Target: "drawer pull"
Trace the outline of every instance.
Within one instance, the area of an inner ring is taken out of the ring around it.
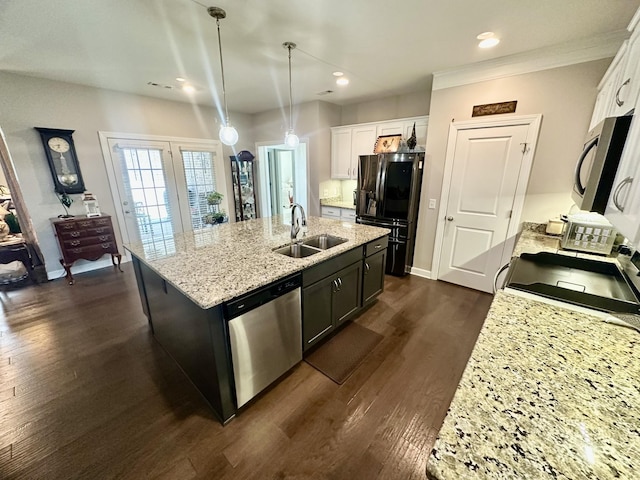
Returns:
[[[91,222],[89,221],[82,221],[84,222],[79,222],[79,225],[83,227],[87,227],[91,226]]]
[[[374,246],[375,249],[379,249],[382,248],[382,244],[378,244]]]
[[[81,244],[80,240],[74,240],[69,243],[73,246],[77,246]]]
[[[101,245],[103,249],[107,249],[110,248],[110,243],[104,243]]]
[[[73,237],[79,237],[81,234],[82,233],[78,231],[75,231],[70,233],[70,235]]]
[[[97,228],[96,231],[96,233],[101,234],[99,233],[103,233],[106,229],[107,228]]]
[[[108,240],[109,236],[107,235],[103,235],[99,236],[99,239],[102,241],[104,241]]]
[[[333,327],[333,325],[329,325],[328,327],[323,330],[318,334],[309,340],[307,342],[309,345]]]
[[[364,263],[365,269],[365,275],[369,273],[370,269],[370,267],[368,263],[366,262]]]
[[[82,252],[82,248],[75,248],[71,250],[73,251],[71,252],[76,253],[80,253]]]

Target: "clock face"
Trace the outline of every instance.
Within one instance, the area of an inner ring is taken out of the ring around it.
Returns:
[[[65,139],[58,137],[51,137],[48,141],[48,145],[50,149],[56,152],[60,153],[64,153],[69,151],[70,147],[69,143]]]

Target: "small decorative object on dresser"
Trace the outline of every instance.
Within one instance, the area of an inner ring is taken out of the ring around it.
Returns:
[[[97,199],[93,194],[89,192],[85,192],[82,197],[84,206],[87,213],[87,217],[93,217],[101,215],[99,205]]]
[[[71,286],[74,282],[71,269],[74,262],[81,259],[95,261],[107,254],[111,254],[113,266],[120,270],[121,257],[117,245],[110,216],[104,214],[99,217],[78,216],[66,219],[54,218],[50,219],[60,248],[61,257],[60,261],[66,272],[66,278]]]

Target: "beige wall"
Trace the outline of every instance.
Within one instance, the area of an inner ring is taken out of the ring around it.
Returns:
[[[315,101],[294,106],[294,130],[301,140],[307,143],[308,191],[308,215],[319,216],[319,183],[330,178],[330,127],[339,123],[340,107],[326,102]],[[288,124],[285,112],[279,108],[258,114],[253,116],[254,134],[255,143],[282,141]]]
[[[526,221],[543,222],[562,213],[567,213],[572,204],[570,197],[574,167],[586,134],[595,102],[597,85],[609,64],[610,59],[596,61],[457,87],[432,91],[426,152],[427,159],[422,191],[414,263],[414,267],[430,271],[432,262],[437,222],[437,210],[427,210],[428,198],[440,199],[449,127],[451,121],[470,120],[473,105],[514,100],[518,101],[516,115],[529,114],[543,114],[542,124],[521,220]]]
[[[421,116],[429,114],[429,107],[431,95],[430,89],[424,88],[426,90],[409,94],[386,97],[371,101],[348,105],[342,107],[340,125],[348,125],[361,123],[382,121],[417,116]]]
[[[18,177],[42,250],[48,272],[58,272],[60,268],[58,249],[49,219],[64,212],[54,192],[49,170],[38,132],[34,130],[35,126],[75,130],[74,140],[86,189],[97,195],[102,212],[114,215],[115,208],[98,139],[98,131],[109,131],[126,133],[209,139],[218,139],[218,112],[213,108],[193,106],[186,103],[169,101],[6,73],[0,73],[0,125],[4,131]],[[240,138],[234,150],[253,149],[251,116],[232,113],[230,115],[233,125],[238,129]],[[74,201],[69,211],[73,214],[85,214],[80,195],[72,195]],[[229,184],[227,192],[231,192],[228,158],[234,151],[226,146],[224,152],[226,175]],[[99,266],[110,263],[109,258],[95,264]],[[114,226],[120,239],[119,228],[114,218]]]

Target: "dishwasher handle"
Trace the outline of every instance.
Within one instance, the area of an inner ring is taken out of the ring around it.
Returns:
[[[272,300],[300,287],[302,283],[301,279],[301,275],[297,274],[278,281],[268,286],[262,287],[225,304],[224,306],[225,318],[230,320],[239,316]]]

